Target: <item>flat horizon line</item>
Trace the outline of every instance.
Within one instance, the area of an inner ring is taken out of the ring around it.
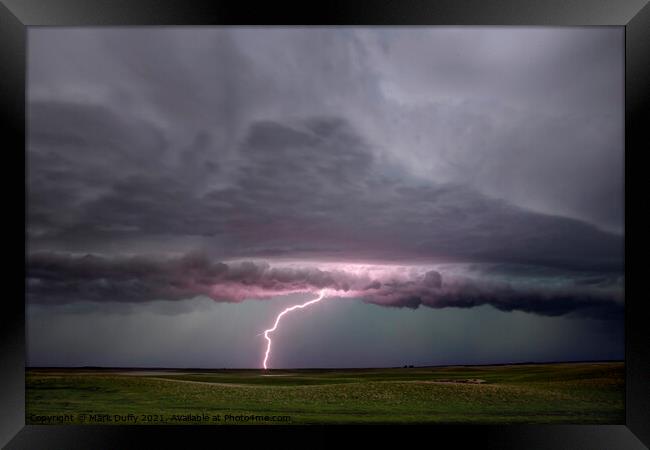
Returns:
[[[25,366],[25,370],[32,369],[94,369],[117,370],[196,370],[215,371],[224,370],[235,371],[239,370],[254,371],[307,370],[366,370],[389,369],[416,368],[434,368],[457,367],[478,367],[501,366],[528,365],[574,364],[601,363],[612,363],[616,362],[625,363],[625,359],[610,359],[606,360],[582,360],[560,361],[536,361],[510,362],[475,364],[454,364],[432,365],[412,365],[408,364],[399,366],[350,367],[296,367],[274,368],[265,369],[259,367],[253,368],[231,367],[180,367],[158,366],[96,366],[92,365],[66,366]]]

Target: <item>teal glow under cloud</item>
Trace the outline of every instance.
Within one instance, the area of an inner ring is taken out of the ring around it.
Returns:
[[[417,365],[474,364],[507,362],[622,359],[624,352],[622,328],[617,331],[597,320],[562,317],[552,318],[519,312],[504,313],[487,306],[465,309],[396,309],[367,304],[351,299],[330,299],[286,317],[281,328],[274,335],[273,365],[277,367],[359,367]],[[27,365],[70,365],[233,368],[257,368],[264,348],[264,339],[257,334],[270,326],[276,314],[290,304],[314,297],[309,295],[291,295],[267,301],[247,301],[238,304],[218,303],[202,298],[180,302],[161,301],[134,305],[69,305],[57,307],[29,307],[27,326]]]

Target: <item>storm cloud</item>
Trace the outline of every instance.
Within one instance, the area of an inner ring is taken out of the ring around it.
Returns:
[[[355,298],[381,306],[417,308],[421,306],[436,308],[469,308],[484,305],[490,305],[502,311],[521,311],[550,316],[569,314],[605,319],[622,319],[621,280],[593,283],[588,277],[586,283],[579,278],[570,284],[552,287],[542,284],[522,283],[520,279],[509,282],[480,279],[454,275],[448,280],[438,270],[414,271],[399,273],[388,268],[378,273],[364,270],[322,269],[311,267],[273,267],[268,264],[250,261],[233,263],[211,262],[205,255],[191,254],[177,258],[165,259],[151,257],[109,258],[90,255],[79,256],[44,253],[34,255],[29,259],[28,289],[29,298],[36,304],[65,304],[77,301],[92,302],[148,302],[156,300],[179,300],[205,296],[220,302],[239,302],[249,298],[268,299],[278,295],[327,289],[329,296]]]
[[[405,307],[471,307],[489,304],[502,311],[520,310],[548,316],[571,314],[602,318],[620,316],[623,299],[623,33],[615,28],[563,29],[354,29],[350,28],[288,29],[40,29],[30,31],[29,62],[27,183],[28,301],[44,305],[86,301],[142,302],[157,299],[180,300],[200,296],[231,302],[324,288],[377,305]],[[323,267],[327,263],[400,264],[422,268],[414,275],[397,279]],[[461,267],[462,276],[426,267]]]
[[[156,131],[141,137],[140,152],[130,152],[121,120],[98,108],[79,111],[70,105],[36,104],[32,106],[33,128],[44,130],[34,136],[33,148],[49,149],[33,153],[29,215],[35,243],[69,244],[73,248],[150,236],[194,236],[206,239],[214,252],[228,257],[291,256],[373,260],[426,259],[484,260],[618,270],[622,263],[622,238],[578,220],[532,212],[486,195],[467,185],[410,180],[399,167],[384,164],[373,155],[368,144],[345,119],[333,117],[310,118],[288,123],[267,120],[252,123],[238,147],[237,164],[224,170],[219,160],[198,161],[197,151],[207,138],[199,138],[183,154],[180,163],[190,168],[161,167],[157,171],[154,153],[164,141]],[[110,169],[112,160],[129,162],[124,172]],[[66,153],[51,150],[64,141]],[[56,142],[39,148],[41,138]],[[217,185],[208,184],[210,179],[217,179]],[[95,130],[110,127],[104,134]]]

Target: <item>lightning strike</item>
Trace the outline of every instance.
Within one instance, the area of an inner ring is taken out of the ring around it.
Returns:
[[[272,341],[269,334],[276,330],[279,324],[282,317],[286,314],[292,311],[297,309],[301,309],[316,303],[324,299],[327,291],[328,290],[324,289],[320,291],[318,298],[315,299],[302,304],[292,306],[284,310],[277,316],[274,324],[272,328],[265,330],[263,334],[267,342],[267,346],[263,363],[263,368],[267,370],[267,363],[270,353],[271,349]]]

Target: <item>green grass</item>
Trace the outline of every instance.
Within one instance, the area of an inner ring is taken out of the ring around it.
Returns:
[[[141,416],[138,423],[144,423],[141,415],[157,414],[169,423],[202,423],[219,424],[225,421],[170,421],[172,415],[205,414],[209,417],[228,414],[290,416],[289,424],[341,423],[512,423],[624,424],[624,363],[577,363],[525,365],[392,369],[332,370],[275,370],[264,373],[258,370],[186,371],[161,371],[155,374],[127,374],[123,371],[68,369],[28,369],[26,380],[26,424],[44,423],[37,416],[69,415],[64,423],[90,423],[88,415],[97,414]],[[485,380],[480,384],[449,382],[469,379]]]

